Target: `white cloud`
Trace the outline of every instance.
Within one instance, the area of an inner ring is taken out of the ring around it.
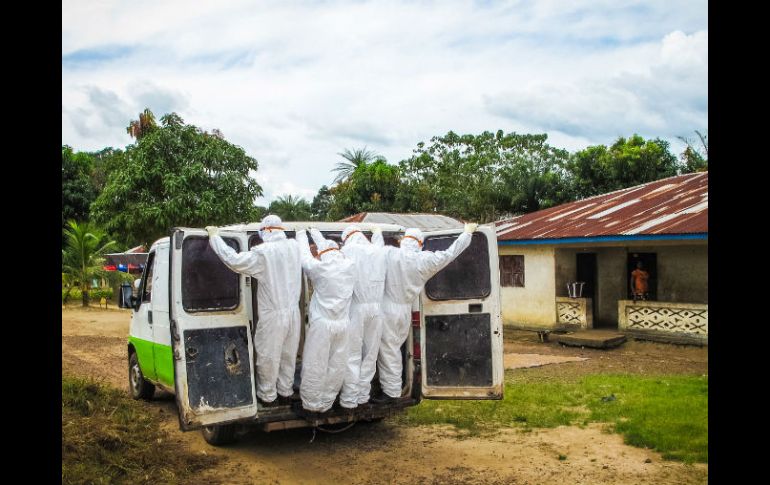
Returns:
[[[147,106],[159,117],[170,109],[203,129],[219,128],[228,140],[239,145],[260,162],[257,179],[266,192],[261,204],[287,192],[310,199],[322,184],[329,184],[335,175],[330,172],[343,149],[367,146],[395,162],[409,156],[417,143],[451,130],[468,133],[499,129],[521,132],[548,132],[552,144],[574,150],[595,143],[611,143],[615,136],[634,133],[671,139],[707,128],[707,4],[704,0],[684,2],[603,1],[589,2],[534,1],[490,2],[257,2],[97,1],[63,3],[62,58],[62,142],[82,150],[130,144],[125,127]]]

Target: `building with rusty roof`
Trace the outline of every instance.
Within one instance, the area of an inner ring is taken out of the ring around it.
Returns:
[[[542,329],[607,327],[637,336],[707,344],[708,325],[708,171],[671,177],[496,222],[500,258],[501,294],[504,322],[515,327]]]

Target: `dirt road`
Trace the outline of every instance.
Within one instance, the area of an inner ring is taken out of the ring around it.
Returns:
[[[355,484],[407,483],[450,484],[640,484],[683,484],[707,482],[708,465],[692,465],[663,461],[658,453],[624,445],[620,435],[603,433],[599,424],[586,427],[563,427],[525,432],[515,429],[505,429],[491,437],[458,438],[452,428],[436,426],[408,427],[386,420],[379,423],[357,424],[345,433],[314,435],[309,428],[269,434],[257,431],[244,435],[234,447],[218,448],[207,445],[198,432],[179,432],[173,396],[159,392],[153,402],[147,404],[165,416],[170,438],[197,452],[223,456],[225,460],[214,470],[201,477],[201,483],[209,481],[230,484],[350,483]],[[660,372],[707,373],[707,350],[632,341],[613,351],[567,348],[537,342],[536,335],[525,332],[507,332],[506,353],[509,362],[520,362],[522,367],[554,360],[556,356],[587,359],[517,370],[517,376],[525,379],[559,375],[576,376],[598,371],[653,373]],[[70,308],[62,310],[62,373],[100,377],[118,388],[127,390],[126,340],[130,316],[128,311]]]

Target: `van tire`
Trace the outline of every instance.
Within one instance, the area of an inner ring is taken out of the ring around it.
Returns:
[[[144,379],[138,362],[138,358],[136,352],[132,352],[129,357],[129,387],[132,399],[151,400],[154,394],[155,386],[151,383]]]
[[[202,428],[203,439],[210,445],[217,446],[229,444],[235,441],[236,424],[230,424],[228,425],[215,425]]]

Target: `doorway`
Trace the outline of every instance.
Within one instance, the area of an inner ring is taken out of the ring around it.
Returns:
[[[637,263],[641,262],[643,270],[647,272],[649,276],[647,281],[648,289],[646,300],[657,300],[657,262],[656,253],[629,252],[627,259],[626,286],[627,299],[632,300],[633,296],[630,282],[632,273],[637,267]]]
[[[582,297],[591,299],[592,303],[591,308],[594,325],[596,325],[595,310],[597,304],[596,300],[597,280],[597,253],[576,253],[576,280],[584,282],[582,294]]]

